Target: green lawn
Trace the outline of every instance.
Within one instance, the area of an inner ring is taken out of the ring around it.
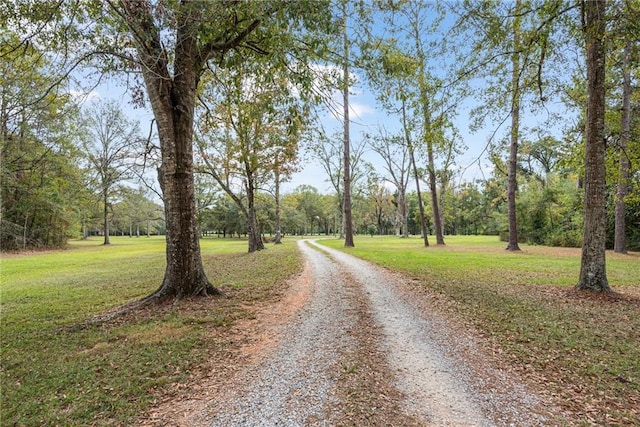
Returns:
[[[164,238],[114,238],[111,246],[103,247],[99,239],[71,243],[69,250],[2,256],[0,263],[1,337],[0,349],[1,425],[94,425],[125,424],[175,383],[181,381],[219,351],[226,351],[228,343],[215,337],[211,331],[223,331],[236,320],[253,315],[247,305],[277,297],[285,280],[301,268],[301,259],[293,239],[255,254],[246,254],[246,241],[214,238],[201,239],[203,259],[210,280],[225,291],[226,297],[209,299],[201,305],[165,305],[106,324],[80,329],[71,327],[93,315],[153,292],[162,280],[164,268]],[[640,426],[640,254],[624,256],[608,254],[607,272],[612,286],[623,296],[612,298],[589,297],[570,291],[578,278],[580,250],[523,245],[521,253],[507,253],[496,237],[447,237],[447,246],[423,248],[421,238],[372,237],[356,236],[356,248],[347,251],[415,277],[417,286],[441,296],[434,300],[442,308],[479,328],[488,345],[502,352],[511,365],[561,399],[577,419],[593,419],[596,424]],[[330,238],[322,242],[340,249],[343,242]]]
[[[574,411],[577,418],[612,425],[640,425],[640,254],[622,255],[607,252],[607,273],[611,285],[619,294],[611,298],[579,293],[573,290],[580,270],[580,249],[522,245],[519,254],[505,251],[506,244],[494,237],[474,236],[446,236],[444,247],[431,246],[425,249],[420,238],[376,237],[356,237],[355,248],[344,249],[342,240],[326,239],[322,243],[395,270],[401,271],[416,279],[418,286],[443,296],[446,309],[478,328],[491,346],[504,352],[512,364],[551,393],[561,397],[569,410]]]
[[[1,402],[0,425],[42,426],[49,425],[124,424],[141,411],[169,385],[185,379],[190,369],[196,366],[221,344],[212,338],[211,329],[228,326],[236,319],[252,314],[245,309],[247,301],[267,299],[276,294],[284,281],[300,268],[300,258],[295,243],[273,246],[257,254],[247,254],[247,241],[210,238],[201,240],[203,261],[211,282],[226,291],[227,297],[210,299],[198,310],[167,305],[106,324],[81,329],[73,327],[91,316],[153,292],[161,282],[165,266],[164,238],[116,238],[107,246],[102,246],[100,238],[72,242],[67,250],[17,255],[3,255],[0,265],[1,330],[0,367]]]

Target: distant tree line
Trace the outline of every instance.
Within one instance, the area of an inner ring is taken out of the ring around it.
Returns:
[[[605,272],[605,244],[621,252],[638,247],[638,214],[640,170],[638,59],[640,9],[634,0],[543,0],[435,2],[420,0],[397,2],[360,2],[317,0],[258,2],[185,2],[120,0],[47,2],[27,0],[0,4],[0,24],[7,30],[0,35],[0,148],[3,249],[62,246],[68,237],[86,234],[100,218],[106,245],[111,228],[137,235],[141,224],[164,220],[168,264],[162,284],[149,300],[217,293],[204,273],[198,240],[202,231],[213,227],[225,234],[247,234],[249,252],[264,249],[264,234],[326,232],[345,237],[345,246],[353,246],[352,234],[421,234],[427,247],[430,233],[441,246],[447,233],[484,233],[504,236],[508,250],[519,251],[518,242],[584,246],[580,282],[590,277],[588,289],[609,290]],[[76,94],[99,85],[105,77],[117,76],[130,90],[132,102],[153,107],[153,127],[146,139],[113,105],[92,113]],[[349,92],[362,86],[374,94],[393,127],[383,124],[360,138],[349,134]],[[458,157],[468,149],[457,128],[462,112],[471,130],[489,129],[483,152],[492,160],[487,178],[472,182],[459,181],[465,166]],[[280,188],[300,167],[300,153],[304,142],[325,170],[334,195],[326,196],[306,187],[281,195]],[[163,214],[124,214],[118,209],[143,212],[142,204],[127,201],[126,190],[155,180],[159,188],[142,196],[163,205]],[[343,130],[336,139],[317,118],[329,111]],[[379,171],[362,159],[367,150],[378,152],[386,166]]]
[[[144,235],[163,233],[165,226],[162,206],[153,200],[150,192],[135,178],[141,164],[142,148],[136,125],[125,118],[119,106],[112,103],[86,103],[69,93],[43,92],[43,88],[50,86],[60,77],[49,69],[51,64],[43,61],[40,53],[32,46],[26,46],[18,51],[6,53],[0,61],[0,185],[1,208],[0,247],[3,251],[63,247],[69,238],[82,238],[92,235],[103,235],[107,244],[109,234]],[[21,61],[9,61],[13,56],[19,57]]]

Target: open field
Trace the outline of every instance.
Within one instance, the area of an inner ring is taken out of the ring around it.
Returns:
[[[153,292],[162,280],[164,264],[164,238],[113,238],[111,246],[103,247],[100,239],[71,243],[69,250],[2,256],[0,264],[1,319],[0,372],[1,400],[0,425],[125,425],[154,404],[181,392],[213,366],[225,369],[234,363],[233,354],[239,338],[233,324],[252,317],[254,304],[269,304],[281,297],[287,279],[301,269],[301,256],[293,239],[255,254],[246,254],[246,241],[211,238],[201,240],[203,259],[211,282],[225,291],[225,296],[196,302],[188,300],[140,311],[109,323],[85,328],[74,327],[93,315]],[[447,246],[423,248],[420,238],[372,237],[358,236],[351,253],[413,277],[415,288],[438,309],[464,321],[478,333],[497,359],[514,368],[573,413],[572,419],[598,425],[640,425],[640,253],[624,256],[608,253],[608,277],[617,294],[610,297],[581,295],[572,290],[579,273],[580,250],[524,245],[522,253],[508,253],[495,237],[447,237]],[[321,243],[342,249],[343,241],[329,238]]]
[[[415,279],[415,286],[442,309],[462,318],[480,334],[496,355],[520,371],[525,377],[556,398],[578,420],[599,425],[640,425],[640,254],[620,255],[607,252],[607,273],[611,285],[618,294],[611,296],[581,294],[573,290],[580,269],[580,250],[523,245],[521,254],[503,251],[505,244],[494,237],[446,236],[446,246],[424,248],[420,238],[374,237],[356,237],[356,248],[344,249],[342,240],[328,239],[321,242],[389,268],[407,273]]]
[[[226,295],[195,304],[188,301],[145,310],[107,324],[78,329],[73,327],[91,316],[150,293],[160,285],[164,268],[164,238],[116,238],[109,247],[102,246],[100,239],[72,242],[68,250],[3,256],[0,266],[2,313],[0,359],[1,411],[0,425],[42,426],[53,425],[125,424],[162,395],[171,385],[186,379],[212,354],[223,354],[231,345],[225,334],[234,321],[251,316],[248,306],[252,301],[276,299],[285,281],[300,268],[300,259],[294,242],[276,246],[257,254],[246,254],[246,241],[210,238],[201,241],[203,259],[210,281],[224,291]]]

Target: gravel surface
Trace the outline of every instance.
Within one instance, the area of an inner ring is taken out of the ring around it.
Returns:
[[[323,250],[330,255],[355,278],[369,298],[370,306],[376,321],[384,330],[383,346],[389,363],[394,372],[398,388],[407,396],[403,403],[407,411],[422,421],[423,425],[446,426],[480,426],[509,425],[526,426],[549,425],[549,420],[540,414],[546,411],[540,398],[526,391],[524,387],[501,370],[492,367],[482,356],[472,364],[462,358],[463,354],[473,354],[477,357],[480,350],[471,337],[453,326],[450,320],[432,311],[426,301],[409,292],[405,278],[347,254],[322,246]]]
[[[504,371],[493,368],[481,355],[471,364],[465,356],[479,352],[473,337],[452,326],[449,320],[429,311],[428,302],[414,296],[404,278],[344,253],[319,246],[315,241],[300,241],[299,245],[306,259],[308,298],[291,321],[274,332],[278,340],[274,350],[266,353],[233,380],[233,385],[209,404],[202,416],[210,426],[398,425],[451,426],[526,426],[549,425],[542,402]],[[345,372],[352,373],[356,376],[373,371],[383,384],[371,386],[372,381],[356,383],[367,384],[369,397],[363,404],[375,407],[364,419],[350,419],[347,411],[353,391],[345,392]],[[385,409],[383,400],[399,400],[400,416]],[[363,345],[362,320],[375,323],[369,327],[380,333],[368,332],[367,345]],[[353,355],[371,354],[373,361],[353,362]]]
[[[330,425],[325,416],[325,409],[336,404],[333,397],[333,391],[340,368],[339,361],[342,354],[355,344],[347,332],[355,328],[356,320],[348,296],[349,289],[342,286],[341,273],[327,257],[301,243],[300,246],[307,258],[313,279],[308,303],[298,314],[294,322],[286,327],[280,336],[281,344],[269,358],[246,372],[240,380],[241,385],[212,409],[216,414],[209,425],[214,426],[275,426]]]

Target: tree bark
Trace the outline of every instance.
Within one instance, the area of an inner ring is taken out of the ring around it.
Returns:
[[[511,117],[510,144],[510,150],[508,166],[507,198],[508,214],[508,244],[505,250],[514,251],[520,251],[518,240],[516,204],[517,180],[518,143],[519,133],[520,107],[520,25],[521,19],[519,14],[520,4],[520,0],[516,0],[515,7],[515,14],[513,30],[513,51],[511,60],[512,64],[512,82],[511,86],[512,94]]]
[[[631,40],[627,40],[623,54],[623,90],[620,147],[619,148],[620,155],[619,166],[619,174],[615,202],[615,223],[614,246],[614,252],[619,253],[627,253],[626,236],[626,205],[625,198],[628,192],[628,185],[630,169],[630,164],[627,155],[628,142],[630,138],[631,106],[630,102],[631,94],[631,89],[630,68],[629,64],[632,45]]]
[[[249,179],[246,186],[248,203],[248,252],[250,253],[265,249],[264,243],[262,237],[257,218],[257,213],[255,205],[255,186],[253,180]]]
[[[344,36],[343,80],[343,100],[344,142],[344,170],[343,174],[344,188],[344,226],[345,240],[344,247],[354,247],[351,194],[350,153],[350,140],[349,117],[349,67],[348,63],[349,57],[349,42],[347,32],[347,25],[346,4],[343,4],[344,12],[343,24],[344,26]]]
[[[103,216],[103,226],[104,238],[103,245],[109,245],[110,243],[109,229],[108,216],[108,192],[105,188],[103,191],[103,201],[104,205]]]
[[[442,224],[437,189],[435,169],[435,165],[432,142],[427,142],[428,168],[428,175],[432,206],[434,221],[434,227],[436,235],[436,245],[444,245],[443,229]]]
[[[404,184],[398,187],[398,210],[400,218],[400,225],[401,229],[399,234],[400,234],[402,238],[408,238],[408,213],[406,192],[406,188]]]
[[[580,274],[576,289],[611,292],[606,273],[605,247],[606,239],[606,182],[604,124],[605,106],[605,50],[604,41],[606,22],[605,14],[606,0],[589,0],[582,3],[585,24],[587,73],[587,103],[585,153],[585,176],[584,185],[585,191],[583,241]]]
[[[404,99],[402,102],[402,112],[403,126],[411,164],[413,169],[416,187],[419,209],[421,230],[425,248],[429,246],[428,236],[428,232],[426,225],[424,210],[424,205],[422,199],[420,188],[420,182],[419,175],[417,170],[414,151],[413,144],[411,139],[406,117],[406,107]]]
[[[281,226],[280,192],[280,176],[278,160],[276,158],[276,163],[274,172],[275,180],[275,231],[274,244],[281,244],[282,242]]]
[[[439,206],[439,212],[441,231],[444,236],[445,230],[445,212],[446,192],[448,184],[448,179],[445,172],[441,177],[442,182],[441,183],[438,200]]]
[[[160,40],[160,34],[150,14],[150,5],[137,2],[122,1],[123,15],[134,36],[140,61],[142,74],[157,125],[161,151],[161,165],[157,172],[164,199],[166,226],[166,267],[164,279],[160,287],[152,296],[158,299],[190,297],[219,293],[209,282],[203,268],[200,250],[193,173],[193,124],[196,90],[202,65],[197,52],[197,32],[198,27],[197,8],[193,7],[176,26],[176,45],[172,64]]]

